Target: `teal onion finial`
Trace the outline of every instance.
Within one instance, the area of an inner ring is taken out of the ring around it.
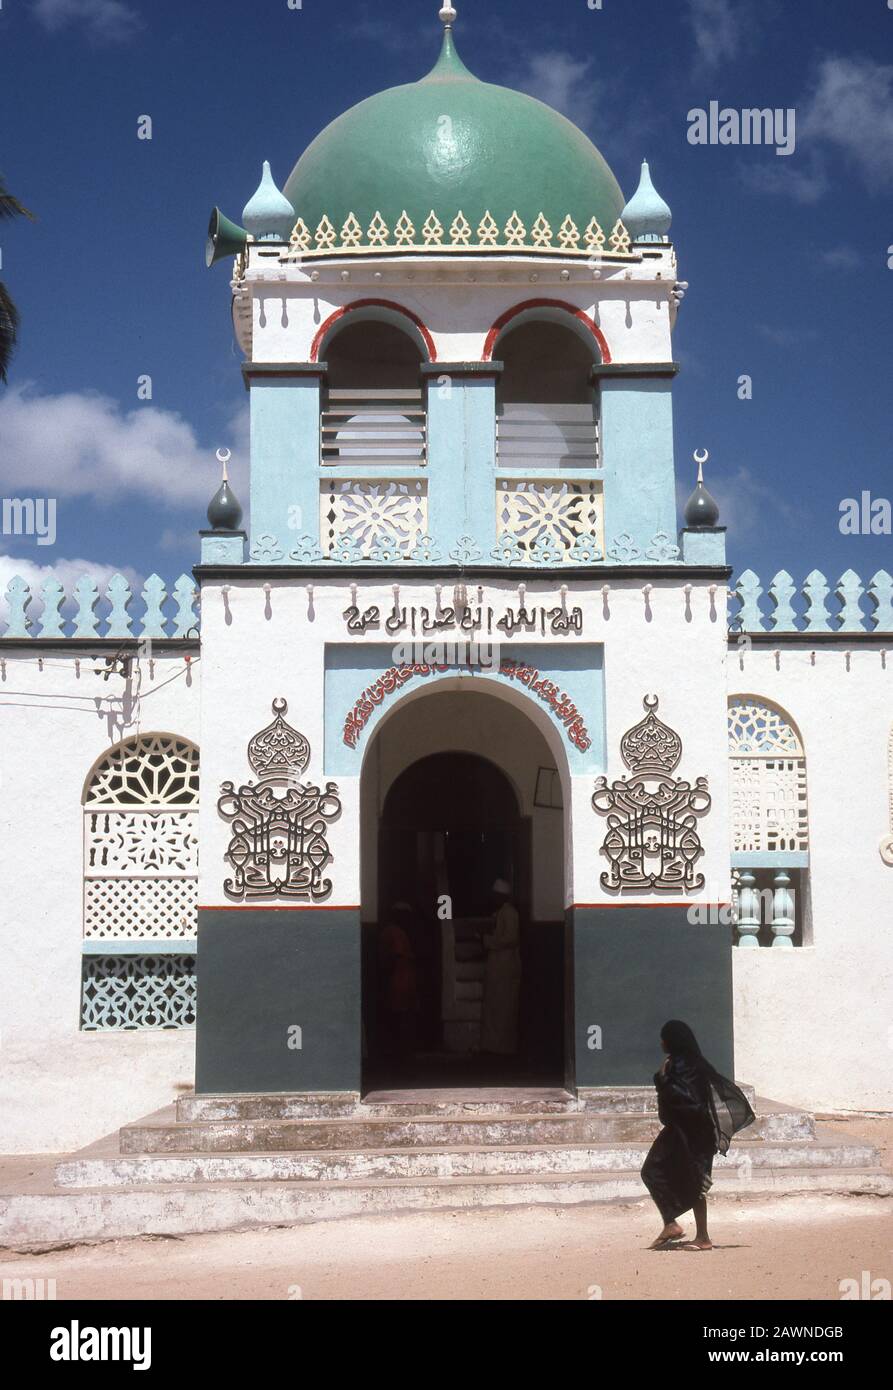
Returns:
[[[672,223],[672,214],[670,208],[653,186],[648,161],[642,161],[639,187],[622,212],[622,220],[633,241],[666,242]]]
[[[273,179],[269,161],[264,161],[261,181],[257,189],[243,210],[243,222],[246,230],[257,241],[288,241],[295,222],[295,213],[291,204],[278,187]]]
[[[685,525],[689,528],[715,528],[719,520],[719,506],[704,484],[703,469],[709,458],[708,450],[694,452],[694,459],[698,466],[698,474],[697,483],[685,506],[684,513]]]
[[[240,528],[243,514],[241,506],[231,488],[229,483],[227,465],[231,457],[231,452],[227,449],[218,449],[217,458],[222,465],[223,475],[221,484],[208,506],[207,515],[209,524],[212,530],[235,531]]]

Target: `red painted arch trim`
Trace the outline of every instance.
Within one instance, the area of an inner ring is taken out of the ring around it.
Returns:
[[[523,313],[533,309],[546,308],[557,309],[574,317],[588,330],[598,343],[604,365],[610,364],[612,360],[610,349],[602,331],[591,317],[573,305],[563,301],[550,299],[533,299],[514,306],[498,318],[491,328],[487,336],[482,360],[490,362],[498,336],[511,320]]]
[[[372,307],[385,308],[410,320],[419,331],[423,339],[428,353],[429,361],[434,362],[438,359],[433,338],[424,322],[414,313],[398,303],[382,299],[369,298],[356,301],[333,312],[320,327],[313,341],[310,357],[311,362],[317,362],[319,351],[328,333],[335,324],[347,315],[357,310]]]

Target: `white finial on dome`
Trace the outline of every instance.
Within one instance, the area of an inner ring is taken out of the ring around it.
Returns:
[[[216,451],[216,456],[218,461],[222,466],[222,475],[224,481],[228,481],[228,473],[227,466],[231,458],[231,451],[227,448],[221,448]]]
[[[698,450],[694,452],[693,457],[698,466],[698,483],[702,485],[704,481],[703,472],[703,468],[709,459],[709,452],[706,450]]]
[[[457,18],[457,12],[454,6],[449,3],[444,3],[439,12],[439,17],[446,28],[450,28]]]

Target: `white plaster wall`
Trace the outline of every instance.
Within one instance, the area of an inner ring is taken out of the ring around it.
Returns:
[[[82,934],[83,786],[94,762],[113,744],[138,733],[171,732],[199,743],[199,661],[156,655],[152,673],[146,661],[139,662],[129,687],[116,675],[105,682],[93,672],[99,662],[88,654],[41,647],[42,671],[35,651],[0,651],[0,800],[3,890],[0,908],[4,966],[0,978],[0,1152],[62,1151],[85,1143],[172,1100],[178,1088],[193,1084],[194,1033],[80,1033],[79,1028]]]
[[[672,359],[671,335],[676,309],[671,293],[677,279],[673,249],[654,247],[655,256],[634,263],[602,263],[595,271],[583,261],[555,260],[533,257],[463,258],[459,264],[454,257],[339,258],[336,263],[314,267],[262,256],[252,248],[244,292],[251,297],[252,332],[249,356],[256,362],[297,362],[310,360],[313,341],[331,315],[355,301],[373,298],[395,302],[422,320],[433,339],[439,362],[481,361],[488,331],[507,310],[533,299],[557,299],[592,317],[605,336],[614,363],[666,362]]]
[[[258,579],[240,578],[224,586],[206,583],[203,595],[203,781],[200,904],[227,906],[222,890],[229,830],[217,813],[214,792],[224,780],[242,781],[250,775],[245,752],[250,738],[271,719],[271,700],[282,695],[289,701],[288,721],[310,740],[313,755],[307,774],[315,783],[330,776],[323,765],[325,644],[349,641],[343,612],[354,601],[350,580],[312,584],[286,577],[268,580],[269,594]],[[706,854],[698,866],[708,881],[693,901],[727,902],[730,890],[726,725],[726,633],[723,594],[704,582],[692,583],[690,596],[681,577],[654,582],[647,602],[639,581],[615,581],[607,588],[569,582],[566,604],[584,609],[584,636],[565,640],[604,644],[608,757],[607,772],[612,779],[626,772],[618,750],[623,733],[644,718],[643,696],[654,693],[661,697],[660,716],[681,734],[685,749],[678,776],[706,776],[715,803],[700,827]],[[607,861],[599,854],[605,822],[592,811],[593,775],[568,777],[566,734],[541,703],[507,681],[495,680],[486,687],[533,719],[565,779],[565,818],[574,828],[566,837],[565,904],[615,903],[599,882]],[[332,906],[355,906],[361,902],[358,777],[338,777],[345,814],[331,829],[329,840],[334,856]],[[518,584],[507,579],[485,585],[483,603],[498,612],[518,603]],[[371,577],[357,587],[360,607],[376,604],[387,614],[393,601],[392,586]],[[400,605],[435,607],[434,583],[412,582],[400,586]],[[526,581],[527,604],[561,605],[560,586],[549,581]],[[515,641],[531,647],[557,641],[526,634]],[[327,713],[341,727],[348,711],[340,708]],[[411,684],[388,704],[413,697]],[[381,633],[370,633],[365,644],[382,645]]]
[[[807,789],[810,823],[811,943],[792,950],[736,950],[734,956],[736,1057],[738,1075],[764,1095],[823,1109],[893,1109],[893,869],[882,862],[878,845],[890,828],[887,751],[893,719],[893,658],[880,652],[881,644],[858,641],[820,646],[784,645],[780,638],[777,650],[762,646],[729,654],[729,693],[759,696],[781,707],[799,727],[807,758]]]

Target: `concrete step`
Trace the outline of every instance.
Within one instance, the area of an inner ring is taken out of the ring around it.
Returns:
[[[535,1205],[555,1205],[647,1200],[637,1172],[610,1171],[541,1176],[371,1180],[338,1183],[280,1182],[207,1183],[48,1194],[22,1194],[0,1198],[0,1247],[19,1250],[147,1235],[172,1236],[288,1225],[368,1214]],[[742,1169],[733,1165],[717,1172],[713,1193],[747,1197],[810,1192],[893,1195],[893,1177],[865,1168],[802,1167]]]
[[[615,1111],[627,1115],[658,1114],[654,1087],[581,1088],[576,1095],[560,1088],[420,1089],[370,1092],[361,1100],[357,1092],[275,1094],[187,1095],[176,1101],[177,1121],[324,1118],[359,1116],[368,1118],[407,1117],[414,1115],[461,1116],[468,1114],[541,1114]],[[781,1111],[789,1108],[762,1100],[759,1108]],[[752,1106],[756,1101],[753,1087],[741,1086]]]
[[[56,1186],[68,1188],[105,1188],[195,1183],[352,1182],[357,1180],[544,1176],[602,1172],[638,1172],[647,1154],[647,1146],[615,1143],[582,1145],[492,1146],[441,1148],[405,1148],[344,1151],[155,1154],[110,1158],[74,1157],[59,1163],[55,1170]],[[714,1173],[734,1170],[743,1175],[750,1171],[773,1169],[870,1169],[879,1159],[871,1145],[800,1141],[789,1143],[736,1143],[728,1156],[715,1158]]]
[[[544,1145],[579,1143],[651,1143],[660,1127],[656,1116],[590,1111],[568,1113],[418,1114],[369,1118],[367,1114],[354,1112],[344,1117],[281,1119],[220,1119],[169,1123],[147,1121],[123,1127],[120,1133],[121,1154],[166,1153],[284,1152],[288,1151],[493,1146]],[[784,1111],[761,1115],[746,1132],[747,1139],[773,1142],[811,1139],[815,1126],[808,1112]]]

